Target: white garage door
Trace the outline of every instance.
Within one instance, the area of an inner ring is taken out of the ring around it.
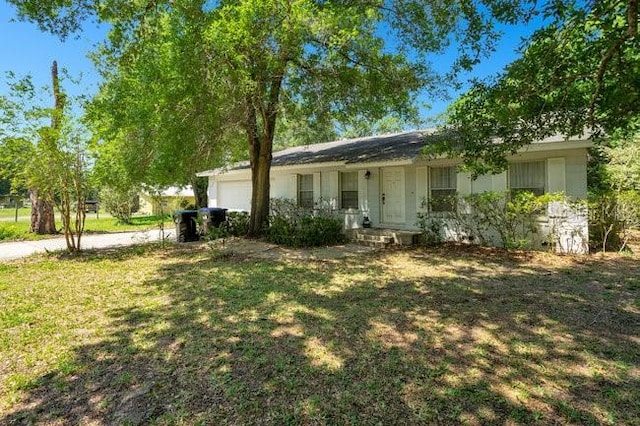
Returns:
[[[218,197],[217,206],[223,208],[250,211],[251,199],[251,181],[225,181],[218,183]]]

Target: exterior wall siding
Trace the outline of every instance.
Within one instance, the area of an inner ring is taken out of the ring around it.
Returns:
[[[385,167],[402,167],[404,171],[404,194],[405,222],[392,226],[400,229],[417,230],[417,214],[421,209],[422,200],[429,197],[429,167],[435,167],[456,165],[456,161],[443,159],[429,162],[419,161],[410,165],[395,164],[391,162],[369,167],[365,163],[357,168],[342,165],[313,167],[309,166],[276,168],[272,170],[271,193],[272,198],[284,198],[296,200],[297,196],[297,175],[302,174],[314,174],[314,200],[323,200],[324,206],[340,211],[345,217],[345,229],[361,228],[363,217],[367,215],[374,227],[382,225],[382,205],[381,200],[383,171]],[[573,149],[524,152],[508,158],[509,162],[545,160],[547,174],[545,188],[553,191],[562,190],[572,198],[585,198],[587,193],[586,149]],[[246,201],[247,191],[241,188],[240,182],[244,181],[250,187],[251,183],[249,170],[235,173],[231,176],[224,175],[209,177],[209,206],[248,210],[250,206],[250,199]],[[481,176],[473,181],[467,173],[457,172],[457,192],[461,195],[491,191],[506,191],[509,187],[509,172]],[[340,209],[340,171],[358,172],[358,198],[359,208],[346,211]],[[567,222],[574,226],[582,227],[581,217],[573,215]],[[546,217],[540,221],[541,229],[549,229],[554,225]],[[446,233],[452,239],[461,238],[449,229]],[[369,170],[369,178],[364,177]]]

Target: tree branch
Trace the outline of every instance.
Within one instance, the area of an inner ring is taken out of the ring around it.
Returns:
[[[627,32],[625,35],[617,39],[615,43],[611,45],[603,57],[598,68],[598,70],[595,77],[597,85],[591,99],[589,110],[589,120],[594,124],[594,116],[596,104],[598,98],[604,85],[604,76],[610,63],[614,57],[620,50],[622,46],[630,37]]]

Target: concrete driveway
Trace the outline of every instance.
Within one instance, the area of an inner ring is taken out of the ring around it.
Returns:
[[[92,234],[83,235],[81,242],[81,249],[91,249],[133,245],[145,242],[156,241],[160,241],[160,230],[151,230],[149,231],[126,232],[118,233]],[[54,238],[36,241],[30,241],[10,242],[0,243],[0,262],[3,261],[26,257],[36,253],[43,253],[48,251],[65,250],[66,244],[63,236]],[[175,239],[174,230],[165,230],[165,237],[171,239]]]

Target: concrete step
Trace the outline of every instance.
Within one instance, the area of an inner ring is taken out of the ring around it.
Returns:
[[[387,244],[392,242],[392,238],[388,236],[382,235],[370,235],[366,234],[356,233],[355,237],[356,241],[369,242],[382,242]]]
[[[417,243],[421,232],[389,229],[369,228],[365,228],[363,229],[355,229],[350,231],[350,238],[359,244],[374,247],[386,248],[390,245],[402,245],[409,246]]]

